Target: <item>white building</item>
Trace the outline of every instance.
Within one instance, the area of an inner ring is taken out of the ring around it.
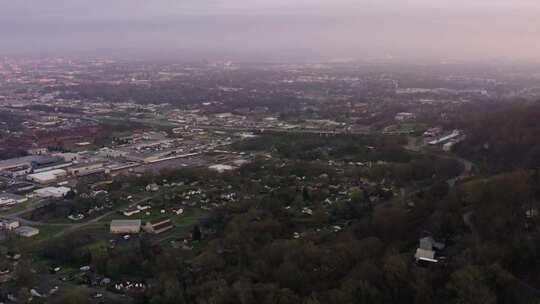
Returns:
[[[63,177],[67,176],[67,172],[65,170],[61,169],[56,169],[54,170],[46,171],[27,175],[27,179],[34,182],[42,184],[45,184],[54,182]]]
[[[444,144],[445,143],[456,139],[461,136],[462,136],[462,132],[459,130],[453,130],[453,132],[449,134],[434,140],[430,141],[429,144],[432,145]]]
[[[437,263],[438,261],[435,257],[435,252],[432,250],[426,250],[418,247],[415,253],[415,258],[417,262],[422,261],[426,262]]]
[[[403,122],[406,121],[410,121],[416,119],[416,115],[414,113],[402,112],[401,113],[397,113],[394,120]]]
[[[71,189],[68,187],[60,186],[62,187],[48,187],[35,190],[34,193],[36,195],[43,198],[59,198],[63,197],[67,195]]]
[[[442,250],[445,248],[445,244],[436,241],[431,237],[425,237],[420,239],[419,244],[419,248],[417,248],[415,254],[415,258],[416,262],[424,262],[437,263],[438,259],[436,258],[436,254],[437,254],[435,250]]]
[[[209,166],[209,169],[212,170],[216,171],[220,173],[222,173],[226,171],[234,170],[235,168],[235,167],[228,165],[221,164],[217,164],[215,165]]]

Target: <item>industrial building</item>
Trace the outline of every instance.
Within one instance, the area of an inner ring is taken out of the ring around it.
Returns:
[[[55,182],[59,179],[63,177],[67,176],[67,174],[66,170],[60,169],[56,169],[54,170],[53,170],[37,173],[27,175],[27,179],[34,182],[42,184],[46,184]]]
[[[4,160],[0,162],[0,171],[8,174],[12,177],[16,177],[23,176],[31,172],[32,166],[31,168],[31,163],[37,156],[26,156],[28,157],[23,157]]]
[[[126,159],[131,161],[143,163],[150,163],[154,162],[171,157],[181,156],[185,154],[184,149],[177,146],[177,142],[173,140],[161,140],[148,143],[140,144],[132,146],[128,148],[124,149]]]
[[[27,157],[22,157],[9,159],[0,161],[0,171],[3,171],[12,170],[19,167],[30,167],[32,162],[38,158],[37,156],[25,156]]]
[[[91,174],[105,172],[105,168],[103,163],[90,163],[88,164],[81,164],[67,169],[67,170],[71,175],[80,176],[90,175]]]
[[[67,195],[71,189],[68,187],[61,186],[63,187],[49,187],[38,189],[34,191],[34,194],[42,198],[61,198]]]
[[[79,158],[79,154],[77,153],[57,153],[59,154],[54,154],[54,156],[62,158],[65,162],[70,162],[77,161]]]
[[[126,156],[127,154],[128,156],[128,152],[116,150],[105,147],[106,148],[103,148],[98,151],[98,155],[102,157],[111,158],[121,158]]]
[[[118,234],[122,234],[139,233],[141,230],[141,224],[142,226],[141,220],[112,220],[110,226],[110,233]]]
[[[10,177],[15,178],[22,177],[26,175],[31,172],[31,168],[30,165],[24,165],[22,166],[5,170],[1,171],[3,173]]]
[[[39,155],[41,156],[37,156],[31,161],[31,165],[34,171],[41,169],[42,170],[48,170],[49,167],[54,167],[59,164],[63,162],[63,160],[61,157],[46,155]]]

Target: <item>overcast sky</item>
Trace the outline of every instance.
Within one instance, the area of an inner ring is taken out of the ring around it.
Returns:
[[[473,59],[503,57],[518,59],[540,60],[540,0],[0,0],[0,52],[6,53],[51,51],[134,50],[182,50],[220,53],[257,54],[263,56],[294,54],[318,55],[325,58],[348,58],[357,59],[382,56],[451,59]]]

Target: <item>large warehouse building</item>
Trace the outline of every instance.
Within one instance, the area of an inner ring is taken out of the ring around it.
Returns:
[[[139,233],[141,229],[141,220],[112,220],[110,226],[110,231],[111,233],[120,234]]]
[[[34,194],[42,198],[61,198],[67,195],[71,189],[68,187],[48,187],[44,188],[38,189],[34,191]]]
[[[46,184],[54,182],[63,177],[67,176],[67,172],[65,170],[61,169],[57,169],[55,170],[45,171],[43,172],[31,174],[27,175],[27,179],[34,182],[42,184]]]

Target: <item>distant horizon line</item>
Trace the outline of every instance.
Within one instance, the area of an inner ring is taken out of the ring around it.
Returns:
[[[399,64],[519,64],[540,64],[540,59],[505,56],[489,56],[481,58],[474,56],[465,57],[435,56],[428,57],[420,55],[413,56],[409,55],[390,55],[391,53],[383,55],[347,56],[318,54],[314,52],[307,53],[297,50],[288,50],[268,52],[262,55],[259,51],[205,50],[170,48],[126,48],[99,48],[82,50],[74,49],[53,49],[41,51],[29,50],[0,50],[0,56],[5,58],[16,57],[48,59],[66,57],[74,59],[109,59],[131,61],[148,61],[176,60],[192,62],[207,61],[217,62],[222,61],[232,61],[238,63],[325,63],[330,64],[334,63]]]

